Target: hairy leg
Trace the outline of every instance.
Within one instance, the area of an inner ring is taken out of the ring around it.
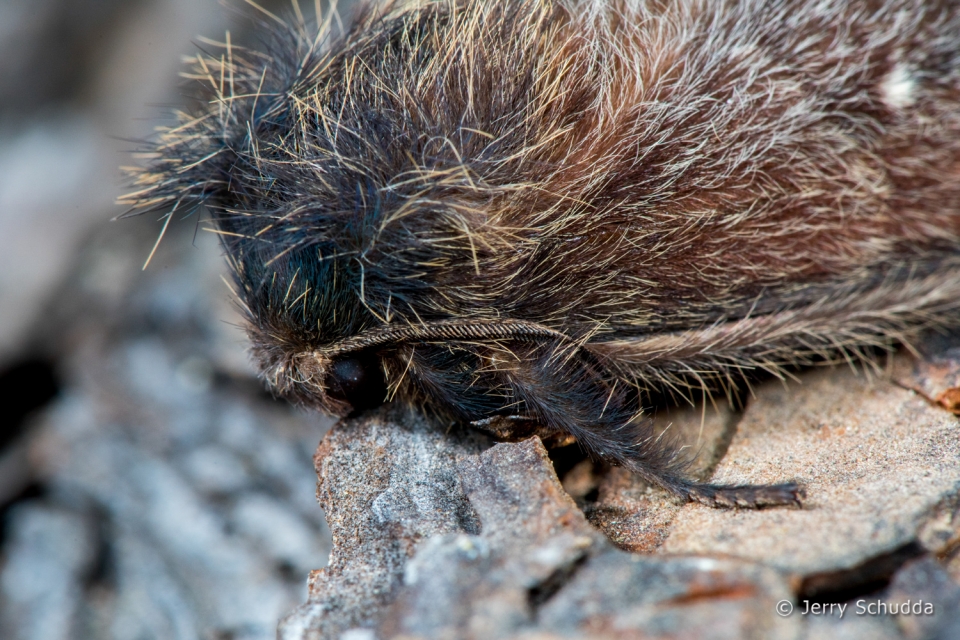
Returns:
[[[757,508],[767,506],[800,505],[805,493],[801,486],[793,482],[768,485],[727,485],[695,482],[686,478],[687,461],[681,456],[678,443],[655,433],[651,419],[640,416],[636,392],[622,382],[605,375],[602,366],[579,352],[567,357],[556,349],[538,349],[536,353],[525,354],[524,365],[504,375],[513,394],[521,401],[525,414],[550,429],[573,435],[591,455],[624,467],[651,482],[687,500],[719,508]]]
[[[432,407],[446,407],[446,415],[460,421],[511,429],[507,416],[522,417],[515,429],[530,425],[531,421],[542,428],[529,431],[572,435],[591,456],[621,466],[684,499],[719,508],[753,508],[784,505],[800,505],[804,492],[795,482],[771,485],[720,485],[689,480],[686,473],[688,465],[677,442],[655,432],[652,419],[641,414],[638,390],[610,373],[597,357],[567,341],[500,343],[495,349],[488,344],[462,345],[452,349],[447,345],[423,344],[397,349],[387,361],[387,378],[406,381],[409,386],[397,383],[408,401]]]

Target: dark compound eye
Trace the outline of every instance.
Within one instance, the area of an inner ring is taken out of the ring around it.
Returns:
[[[386,395],[386,387],[381,368],[375,356],[369,355],[360,355],[335,359],[331,366],[328,381],[329,394],[338,399],[347,401],[355,411],[376,407],[384,402]]]

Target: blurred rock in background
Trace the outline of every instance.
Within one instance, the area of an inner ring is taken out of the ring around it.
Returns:
[[[305,600],[307,571],[326,565],[330,538],[316,501],[311,457],[329,422],[297,411],[264,395],[246,358],[243,330],[221,275],[224,270],[216,240],[194,217],[174,223],[148,270],[140,270],[161,227],[149,217],[110,223],[122,211],[113,201],[125,189],[119,166],[133,163],[129,153],[182,102],[177,75],[182,55],[193,53],[197,35],[219,38],[229,28],[236,43],[248,38],[249,20],[212,0],[6,0],[0,4],[0,510],[0,637],[7,639],[114,638],[271,638],[279,618]],[[289,2],[263,3],[282,12]]]

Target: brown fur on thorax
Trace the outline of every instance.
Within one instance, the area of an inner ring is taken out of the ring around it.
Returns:
[[[960,323],[960,1],[899,0],[869,2],[548,0],[438,1],[367,6],[342,35],[292,24],[259,53],[226,46],[222,58],[198,56],[194,77],[205,85],[205,101],[153,145],[155,160],[137,176],[142,189],[126,199],[139,209],[204,202],[211,209],[247,311],[256,356],[271,388],[298,401],[342,414],[358,403],[347,398],[368,377],[383,377],[379,400],[395,398],[463,423],[519,414],[557,433],[575,434],[584,447],[690,498],[723,505],[797,500],[796,489],[710,488],[681,479],[681,460],[641,416],[645,396],[658,387],[686,395],[693,389],[738,385],[744,374],[852,357],[908,339],[924,328]]]

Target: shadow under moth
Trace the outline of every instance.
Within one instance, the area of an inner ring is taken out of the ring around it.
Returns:
[[[869,356],[928,328],[960,324],[960,2],[952,0],[801,1],[613,0],[434,0],[362,5],[344,22],[332,11],[310,28],[295,2],[288,22],[261,8],[262,44],[252,49],[214,42],[191,63],[196,103],[147,146],[149,160],[136,172],[137,190],[123,199],[134,211],[158,210],[169,219],[204,204],[223,242],[263,378],[275,393],[339,416],[388,401],[404,402],[455,423],[529,422],[545,433],[568,434],[594,457],[617,464],[684,498],[711,505],[747,507],[799,503],[804,491],[796,484],[730,486],[695,482],[684,476],[684,457],[672,441],[655,435],[644,404],[658,390],[686,396],[733,387],[758,370],[780,375],[793,367]]]

